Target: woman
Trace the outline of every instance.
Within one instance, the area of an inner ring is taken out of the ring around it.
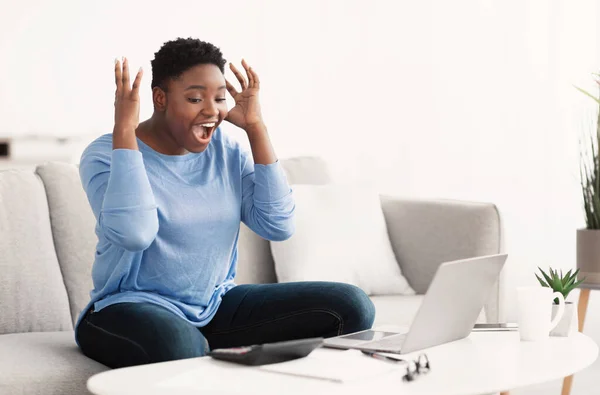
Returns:
[[[143,73],[140,68],[131,86],[127,59],[115,62],[116,93],[114,130],[91,143],[83,153],[80,164],[81,180],[96,218],[97,249],[92,274],[94,287],[89,304],[80,315],[76,327],[76,342],[86,355],[112,368],[201,356],[211,348],[231,347],[321,336],[328,337],[371,328],[375,310],[369,298],[358,288],[347,284],[320,282],[236,285],[237,242],[241,220],[264,239],[279,241],[291,237],[294,229],[294,202],[292,192],[271,144],[261,114],[258,95],[260,83],[257,73],[243,60],[246,77],[230,63],[230,68],[242,87],[239,92],[224,76],[225,60],[217,46],[198,40],[180,38],[162,45],[152,62],[153,116],[139,124],[139,88]],[[218,128],[224,120],[246,131],[251,145],[251,155]],[[226,90],[233,96],[236,105],[228,111],[225,98]]]

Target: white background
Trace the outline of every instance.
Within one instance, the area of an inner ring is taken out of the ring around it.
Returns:
[[[574,266],[576,228],[583,226],[578,180],[578,140],[593,124],[594,104],[574,89],[573,84],[595,90],[590,73],[600,70],[598,19],[600,7],[596,1],[496,0],[345,1],[333,0],[177,1],[29,1],[11,2],[3,0],[0,16],[0,135],[49,135],[94,137],[112,131],[114,86],[113,63],[116,56],[128,56],[133,68],[145,68],[142,90],[142,120],[152,115],[150,61],[163,42],[178,37],[195,37],[213,42],[222,49],[227,59],[238,64],[244,56],[262,77],[262,107],[278,156],[283,158],[299,155],[322,155],[329,163],[339,181],[374,182],[382,192],[414,197],[462,199],[497,203],[503,216],[509,260],[504,275],[509,282],[502,295],[508,307],[504,318],[515,320],[514,286],[534,283],[536,266],[568,269]],[[243,138],[239,130],[226,129]]]
[[[584,225],[578,183],[578,141],[592,130],[595,108],[593,103],[575,90],[573,84],[595,90],[590,73],[600,71],[600,38],[598,28],[600,4],[593,0],[430,0],[394,1],[372,0],[134,1],[0,1],[0,136],[17,135],[78,136],[88,141],[113,129],[113,58],[128,55],[133,68],[143,66],[146,71],[142,86],[142,120],[152,115],[150,61],[163,42],[178,37],[194,37],[213,42],[237,65],[244,56],[261,75],[263,111],[279,157],[318,155],[325,157],[339,181],[375,183],[382,192],[414,197],[461,199],[497,203],[504,221],[506,249],[510,256],[504,275],[508,285],[502,290],[506,320],[515,320],[514,287],[534,283],[536,266],[568,269],[575,265],[575,230]],[[591,370],[576,377],[574,392],[597,388],[597,374]],[[593,291],[587,328],[598,340],[598,296]],[[559,393],[559,381],[536,388],[543,393]],[[243,138],[243,132],[227,127],[227,131]],[[41,159],[50,153],[37,147]]]

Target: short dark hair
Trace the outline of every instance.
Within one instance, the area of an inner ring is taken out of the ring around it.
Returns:
[[[151,61],[152,71],[152,88],[158,86],[166,90],[166,82],[170,79],[176,79],[184,72],[192,67],[201,64],[215,64],[224,74],[224,67],[226,62],[219,48],[212,44],[198,39],[190,38],[179,38],[166,42],[155,54],[155,58]]]

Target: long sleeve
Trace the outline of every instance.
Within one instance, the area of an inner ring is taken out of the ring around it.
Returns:
[[[157,207],[150,183],[144,166],[142,154],[138,150],[114,149],[109,155],[104,152],[87,151],[83,154],[80,165],[80,177],[92,209],[97,220],[100,231],[108,241],[129,251],[141,251],[147,249],[155,239],[158,231],[158,222]]]
[[[242,160],[242,221],[257,234],[265,239],[272,241],[284,241],[293,235],[295,226],[294,219],[295,204],[292,191],[288,183],[283,169],[279,161],[268,165],[254,164],[251,155],[245,151]]]

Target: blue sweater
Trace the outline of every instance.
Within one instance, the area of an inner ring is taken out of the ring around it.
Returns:
[[[197,327],[205,326],[215,314],[223,295],[234,286],[237,263],[237,243],[241,221],[265,240],[280,241],[288,238],[293,234],[295,205],[291,189],[279,161],[268,165],[254,164],[251,153],[242,149],[238,143],[217,128],[205,152],[180,155],[160,154],[138,139],[139,150],[112,149],[112,134],[103,135],[91,143],[83,152],[80,163],[80,178],[97,221],[95,229],[98,239],[92,271],[93,288],[90,301],[78,318],[76,326],[93,303],[95,312],[119,302],[145,302],[161,305]]]

